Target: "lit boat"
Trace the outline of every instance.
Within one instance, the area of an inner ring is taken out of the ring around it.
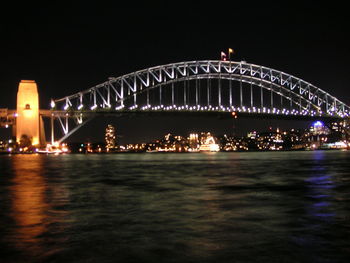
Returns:
[[[43,150],[38,149],[37,152],[37,153],[42,154],[58,154],[67,153],[68,151],[68,149],[65,144],[61,147],[56,147],[58,146],[48,144],[46,148],[47,149],[41,149]]]
[[[215,143],[215,141],[214,137],[209,135],[205,140],[203,144],[200,145],[199,150],[201,152],[218,152],[220,149],[219,145]]]
[[[147,153],[157,153],[159,151],[155,150],[146,150]]]
[[[47,148],[43,150],[38,149],[37,152],[37,153],[44,154],[59,154],[63,153],[63,151],[55,147],[49,147],[51,148]]]
[[[221,149],[219,149],[219,145],[214,143],[215,144],[204,144],[200,145],[199,151],[202,152],[217,152]]]

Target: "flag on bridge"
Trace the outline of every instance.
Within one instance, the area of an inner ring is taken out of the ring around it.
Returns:
[[[221,53],[221,60],[226,61],[226,56],[227,58],[226,54],[226,52],[225,54],[222,50]]]
[[[235,51],[231,48],[228,48],[228,57],[230,62],[231,60],[231,54],[235,53],[233,52]]]

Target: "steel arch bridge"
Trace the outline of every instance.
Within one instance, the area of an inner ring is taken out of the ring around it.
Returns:
[[[204,61],[192,61],[169,64],[149,68],[118,77],[111,77],[106,81],[93,87],[75,94],[51,101],[52,119],[57,118],[65,135],[58,141],[61,142],[73,133],[93,117],[100,113],[107,114],[123,114],[133,112],[214,112],[218,113],[231,112],[241,112],[247,114],[255,114],[303,117],[303,116],[318,117],[347,118],[350,113],[350,107],[335,97],[308,82],[284,72],[266,67],[244,62],[208,60]],[[75,120],[73,125],[69,119]]]

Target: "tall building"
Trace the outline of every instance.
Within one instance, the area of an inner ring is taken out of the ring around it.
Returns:
[[[105,139],[107,152],[108,152],[114,149],[116,145],[116,138],[115,129],[113,125],[108,125],[105,131]]]
[[[198,151],[199,149],[199,142],[198,133],[191,133],[189,137],[189,150],[192,151]]]

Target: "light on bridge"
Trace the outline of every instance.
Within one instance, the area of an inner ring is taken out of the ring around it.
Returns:
[[[231,112],[231,114],[236,120],[237,118],[238,117],[236,112],[232,111],[234,112]]]

